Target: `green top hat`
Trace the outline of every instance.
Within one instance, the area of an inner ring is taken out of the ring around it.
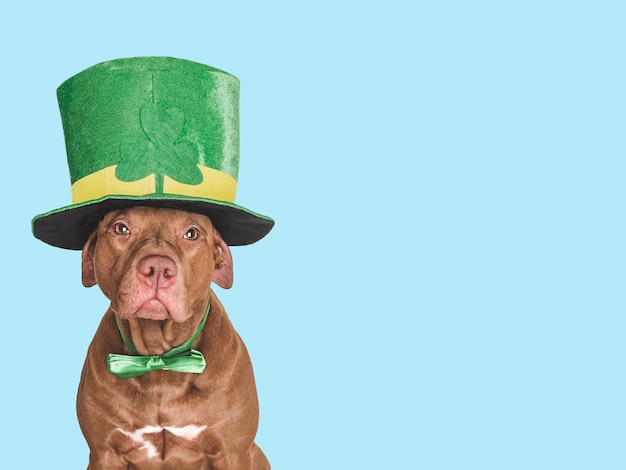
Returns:
[[[35,217],[33,221],[33,232],[36,237],[51,245],[69,249],[80,249],[101,217],[110,210],[139,205],[181,209],[208,215],[228,245],[243,245],[256,242],[270,231],[274,223],[272,219],[234,204],[239,165],[239,82],[237,78],[223,71],[191,61],[164,57],[141,57],[109,61],[90,67],[67,80],[56,90],[62,119],[72,188],[72,204]]]

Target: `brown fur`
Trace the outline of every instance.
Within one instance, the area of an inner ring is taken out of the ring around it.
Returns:
[[[270,468],[266,458],[254,442],[258,421],[258,406],[252,367],[245,347],[229,320],[224,309],[209,285],[212,281],[227,289],[232,283],[232,262],[229,249],[207,217],[178,210],[137,207],[113,212],[106,215],[83,249],[83,283],[87,286],[98,284],[111,303],[88,350],[79,388],[77,404],[79,423],[90,448],[89,470],[138,469],[210,469],[265,470]],[[210,313],[204,329],[192,347],[202,352],[207,362],[207,369],[201,374],[155,371],[136,378],[120,379],[107,371],[108,353],[132,354],[123,343],[115,322],[115,315],[119,319],[126,337],[130,339],[141,354],[161,354],[183,343],[193,335],[203,316],[210,300]],[[194,439],[179,436],[164,428],[182,428],[189,425],[206,426]],[[184,239],[191,227],[199,231],[197,239]],[[134,438],[128,435],[139,430],[149,431]],[[145,300],[155,295],[158,300]],[[147,270],[146,263],[154,267]]]

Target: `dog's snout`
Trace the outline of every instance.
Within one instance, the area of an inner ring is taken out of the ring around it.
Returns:
[[[138,275],[149,285],[155,287],[167,287],[172,280],[177,276],[177,268],[176,264],[171,258],[163,256],[155,256],[147,256],[140,261],[137,266]]]

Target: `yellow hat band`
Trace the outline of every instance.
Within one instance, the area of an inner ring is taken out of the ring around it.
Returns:
[[[72,186],[72,204],[78,204],[99,199],[106,196],[113,195],[140,196],[156,193],[156,180],[154,174],[137,181],[125,182],[116,178],[115,173],[117,164],[88,175],[76,181]],[[237,185],[237,181],[228,174],[202,165],[197,165],[203,176],[202,184],[195,185],[184,184],[165,176],[163,184],[163,192],[166,194],[204,198],[234,203]]]

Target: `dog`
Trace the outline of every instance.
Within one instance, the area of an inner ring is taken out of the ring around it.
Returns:
[[[77,400],[77,413],[80,426],[90,449],[89,470],[144,469],[210,469],[265,470],[270,468],[267,458],[254,442],[259,416],[256,388],[248,352],[211,287],[212,282],[223,288],[230,288],[233,282],[233,265],[230,249],[207,216],[178,209],[136,206],[112,211],[104,216],[82,249],[82,282],[87,287],[97,285],[111,302],[89,347],[81,377]],[[109,354],[134,355],[126,342],[131,343],[141,356],[159,356],[188,341],[199,331],[191,346],[205,357],[206,367],[200,374],[157,369],[139,376],[121,378],[110,372],[106,362]],[[201,327],[207,311],[206,323]]]

